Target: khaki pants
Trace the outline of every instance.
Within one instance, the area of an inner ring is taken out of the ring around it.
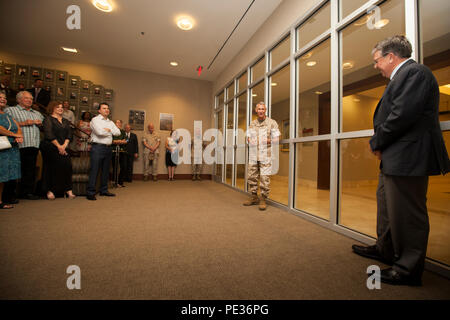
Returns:
[[[159,153],[144,153],[143,157],[144,159],[144,176],[148,176],[150,173],[154,176],[157,176],[158,172],[158,163]]]
[[[255,164],[248,164],[248,176],[247,180],[248,184],[248,190],[253,194],[257,194],[258,184],[258,180],[260,180],[260,185],[261,195],[266,198],[268,197],[270,190],[270,176],[262,173],[269,172],[268,168],[270,167],[271,163],[263,163],[259,161]]]

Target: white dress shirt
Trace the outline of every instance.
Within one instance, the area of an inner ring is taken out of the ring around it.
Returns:
[[[65,110],[65,108],[62,115],[62,117],[68,120],[73,124],[75,124],[75,116],[73,112],[74,111],[69,110]]]
[[[104,118],[100,113],[90,121],[90,128],[92,129],[91,138],[92,142],[101,144],[110,145],[112,144],[112,135],[117,136],[121,134],[120,130],[117,127],[112,121],[107,118]],[[110,129],[112,132],[105,130],[105,128]]]
[[[401,66],[407,62],[407,61],[412,59],[413,58],[408,58],[408,59],[397,65],[397,66],[393,71],[391,74],[390,79],[391,81]]]

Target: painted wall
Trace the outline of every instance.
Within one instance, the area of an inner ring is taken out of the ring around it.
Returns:
[[[155,127],[162,139],[160,150],[161,157],[159,163],[158,173],[162,174],[166,173],[164,158],[164,143],[169,131],[159,131],[159,113],[166,113],[174,114],[174,128],[184,128],[193,133],[194,120],[203,120],[203,132],[210,127],[212,116],[212,82],[170,76],[147,72],[143,72],[90,64],[85,64],[56,59],[9,52],[4,48],[0,48],[0,59],[7,63],[31,65],[37,67],[41,67],[68,71],[69,74],[77,75],[84,79],[101,84],[106,88],[114,89],[114,107],[112,115],[112,119],[122,119],[125,124],[128,120],[129,109],[146,110],[145,128],[149,122],[155,122]],[[134,173],[139,174],[143,172],[142,154],[143,148],[140,142],[140,154],[134,166]],[[190,165],[183,164],[177,167],[176,173],[191,174]],[[211,173],[211,167],[205,165],[202,173]],[[141,140],[144,131],[136,131],[139,141]]]

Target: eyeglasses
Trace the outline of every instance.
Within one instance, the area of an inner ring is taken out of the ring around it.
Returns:
[[[376,59],[374,59],[374,63],[373,61],[374,66],[378,64],[378,61],[382,58],[386,57],[388,54],[388,53],[384,55],[383,55],[380,57]]]

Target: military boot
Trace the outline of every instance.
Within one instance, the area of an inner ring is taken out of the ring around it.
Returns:
[[[252,194],[250,198],[250,199],[243,203],[244,207],[245,206],[257,205],[259,202],[259,200],[257,194]]]
[[[259,202],[259,210],[266,210],[267,206],[266,201],[266,197],[262,196],[261,195],[261,200]]]
[[[199,173],[198,175],[197,173],[197,180],[200,181],[202,180]]]
[[[194,175],[196,174],[192,175],[192,181],[195,181],[196,179],[196,175]]]

